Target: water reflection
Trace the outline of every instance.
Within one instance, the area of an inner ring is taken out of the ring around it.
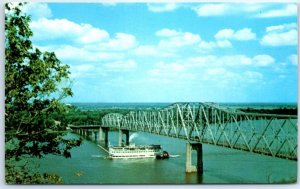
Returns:
[[[199,183],[199,184],[203,183],[203,174],[195,173],[186,173],[185,176],[185,183],[188,184]]]

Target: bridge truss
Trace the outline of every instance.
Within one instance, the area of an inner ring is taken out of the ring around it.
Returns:
[[[190,142],[198,142],[206,144],[210,144],[262,154],[286,159],[297,160],[297,116],[268,114],[246,113],[235,109],[223,107],[216,104],[208,103],[177,103],[163,109],[141,110],[132,111],[125,115],[113,113],[105,115],[102,119],[102,126],[122,129],[134,131],[139,131],[172,137],[184,139]]]

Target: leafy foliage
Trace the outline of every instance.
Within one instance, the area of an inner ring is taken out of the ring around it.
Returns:
[[[68,111],[68,107],[60,102],[63,98],[73,95],[72,91],[70,87],[64,87],[67,83],[70,73],[69,66],[61,63],[53,52],[42,52],[38,49],[34,47],[30,39],[33,34],[29,26],[30,21],[30,17],[21,11],[22,6],[21,2],[19,5],[9,3],[5,5],[5,75],[5,152],[6,160],[14,159],[19,160],[22,156],[27,155],[41,157],[48,153],[71,157],[70,150],[72,147],[79,146],[82,141],[75,139],[64,139],[65,129],[66,124],[59,122],[62,120],[56,120],[57,115]]]
[[[37,167],[33,167],[28,164],[33,164],[32,162],[30,163],[22,161],[21,162],[17,162],[13,160],[7,160],[5,166],[6,173],[5,171],[6,182],[9,184],[54,184],[52,183],[58,184],[62,184],[63,182],[62,178],[56,175],[52,174],[46,174],[48,173],[41,174],[35,171],[31,171]]]
[[[264,108],[259,109],[257,108],[243,108],[245,109],[240,108],[241,111],[248,113],[254,113],[269,114],[286,115],[297,115],[297,107],[291,107],[287,108],[286,107],[282,108],[274,108],[270,109]]]

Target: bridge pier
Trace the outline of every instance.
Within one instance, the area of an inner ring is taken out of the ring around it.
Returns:
[[[106,145],[107,143],[108,145],[108,128],[103,127],[99,127],[99,141],[102,142],[104,141]]]
[[[99,127],[99,142],[102,142],[103,140],[103,131],[102,127]]]
[[[89,138],[93,141],[95,137],[94,134],[94,132],[91,128],[90,133],[90,134]]]
[[[121,146],[122,146],[122,141],[123,135],[124,133],[126,137],[125,141],[125,145],[129,145],[129,130],[127,130],[119,129],[119,136],[118,145]]]
[[[198,172],[199,174],[203,174],[203,155],[202,144],[200,143],[187,143],[186,146],[186,171],[187,173]],[[197,165],[192,165],[192,150],[196,150],[197,154]]]

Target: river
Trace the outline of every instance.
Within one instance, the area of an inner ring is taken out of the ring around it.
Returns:
[[[98,144],[90,140],[84,140],[82,146],[72,149],[72,158],[66,159],[62,157],[52,155],[48,155],[39,161],[40,164],[39,171],[44,172],[57,174],[63,178],[65,184],[185,184],[208,183],[277,183],[294,181],[297,177],[297,162],[289,160],[282,159],[236,150],[210,145],[203,145],[203,152],[204,172],[202,176],[195,173],[185,174],[185,160],[186,140],[172,138],[139,132],[134,133],[130,132],[130,142],[137,144],[159,144],[172,155],[177,155],[169,159],[160,160],[152,159],[125,159],[113,160],[107,159],[107,153],[98,146]],[[118,132],[109,132],[109,140],[111,144],[116,145],[118,137]],[[77,134],[69,133],[68,137],[77,137]],[[193,154],[194,160],[196,154]]]

